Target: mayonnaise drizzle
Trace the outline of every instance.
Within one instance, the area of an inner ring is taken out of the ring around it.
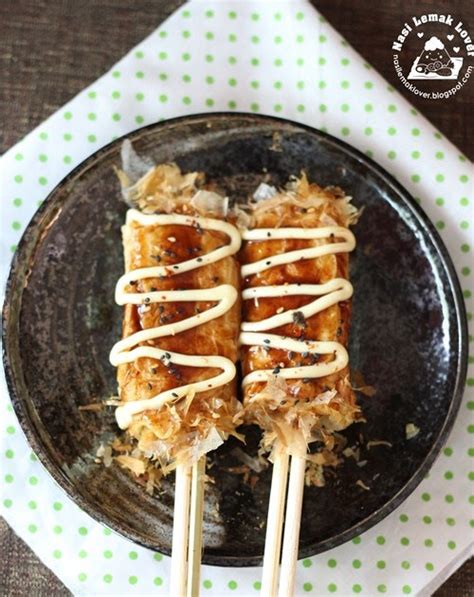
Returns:
[[[118,407],[115,414],[118,425],[124,430],[130,425],[133,415],[149,410],[155,410],[167,403],[181,399],[191,392],[195,393],[207,391],[221,386],[232,380],[236,373],[235,365],[230,359],[220,356],[185,355],[168,351],[152,346],[138,346],[138,344],[191,329],[219,317],[228,311],[237,300],[238,292],[232,285],[226,284],[206,289],[176,290],[164,290],[141,293],[127,292],[127,286],[145,278],[168,277],[214,263],[227,256],[234,254],[239,250],[241,242],[240,234],[234,226],[221,220],[177,214],[168,214],[148,215],[132,209],[127,212],[126,225],[134,221],[144,226],[161,225],[181,225],[222,232],[230,238],[230,243],[207,254],[173,265],[147,267],[133,270],[123,275],[117,282],[115,300],[119,305],[130,304],[144,304],[181,301],[210,301],[218,304],[203,312],[174,323],[139,331],[117,342],[111,350],[110,361],[114,366],[131,362],[144,357],[162,360],[165,364],[172,363],[184,366],[218,368],[223,372],[214,377],[162,392],[152,398],[128,402]]]
[[[352,296],[353,288],[349,281],[342,278],[336,278],[323,284],[294,284],[270,286],[252,287],[244,290],[242,296],[244,300],[266,297],[277,297],[301,295],[308,295],[320,297],[302,307],[281,312],[262,320],[254,322],[243,322],[241,328],[240,343],[244,345],[263,346],[300,353],[333,354],[334,360],[307,366],[258,370],[250,373],[244,378],[242,384],[246,385],[253,382],[266,381],[274,374],[286,379],[313,378],[323,377],[341,371],[348,363],[348,354],[343,345],[337,342],[319,341],[304,341],[261,332],[279,327],[292,322],[296,313],[300,314],[306,319]],[[245,240],[303,239],[312,240],[334,238],[344,240],[340,242],[329,242],[325,244],[279,254],[242,266],[241,271],[243,277],[262,272],[275,266],[287,264],[306,259],[312,259],[326,255],[352,251],[355,247],[355,238],[351,231],[344,227],[330,226],[318,228],[260,228],[244,231],[241,236]]]

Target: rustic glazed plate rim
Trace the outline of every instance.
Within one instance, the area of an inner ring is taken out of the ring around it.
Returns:
[[[430,451],[408,481],[383,506],[372,512],[361,521],[338,534],[300,550],[299,558],[308,557],[340,545],[372,527],[388,515],[406,499],[420,483],[432,465],[453,426],[462,399],[467,370],[467,355],[468,341],[466,312],[460,284],[450,256],[439,234],[426,215],[404,187],[391,175],[373,160],[347,143],[313,127],[283,118],[245,113],[224,111],[183,116],[141,127],[109,143],[88,157],[63,178],[49,194],[33,216],[23,233],[12,261],[6,285],[2,316],[3,361],[7,386],[14,409],[27,440],[41,462],[57,484],[81,509],[98,521],[134,542],[156,550],[156,546],[141,540],[133,533],[121,527],[120,523],[109,520],[102,510],[75,492],[75,487],[50,458],[32,421],[26,401],[17,390],[13,365],[10,361],[8,347],[15,331],[10,324],[10,313],[15,300],[17,275],[28,255],[26,251],[31,236],[35,235],[45,213],[57,198],[57,194],[127,139],[132,141],[148,132],[158,132],[164,128],[226,118],[231,121],[244,118],[256,122],[295,127],[303,132],[324,139],[339,151],[356,160],[378,179],[383,181],[413,214],[418,228],[423,228],[437,253],[448,278],[453,299],[453,310],[449,315],[459,332],[457,368],[454,389],[443,425],[433,442]],[[261,564],[261,557],[235,556],[222,556],[204,553],[203,563],[227,566],[252,566]],[[169,550],[162,548],[163,553],[169,554]]]

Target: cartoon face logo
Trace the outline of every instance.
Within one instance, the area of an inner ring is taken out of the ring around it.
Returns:
[[[416,68],[416,72],[426,74],[430,73],[435,73],[439,76],[451,76],[454,65],[443,43],[436,36],[432,36],[425,44],[424,49],[418,59],[418,62]]]

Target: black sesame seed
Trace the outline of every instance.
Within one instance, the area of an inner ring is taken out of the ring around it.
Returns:
[[[151,390],[153,386],[152,385],[149,381],[147,384],[148,389]]]
[[[281,369],[280,367],[276,367],[273,371],[272,373],[275,375],[279,374]]]
[[[306,384],[310,382],[311,382],[311,378],[303,378],[303,383]]]
[[[128,283],[132,286],[135,286],[137,283],[137,281],[133,280]]]
[[[150,297],[145,297],[143,301],[146,304],[150,303],[151,300]]]
[[[271,237],[271,233],[269,232],[267,232],[267,237]]]
[[[267,265],[271,265],[271,261],[267,261],[266,264]]]
[[[178,265],[173,265],[173,269],[177,269],[175,270],[179,269],[179,266]]]
[[[203,260],[203,258],[201,257],[199,257],[195,260],[198,262],[202,262]]]
[[[264,339],[263,342],[267,344],[271,343],[270,342],[270,340],[268,339]]]
[[[178,398],[178,394],[177,394],[174,392],[172,392],[172,396]]]

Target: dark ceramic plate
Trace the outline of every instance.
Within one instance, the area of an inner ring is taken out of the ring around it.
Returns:
[[[351,274],[355,289],[350,354],[352,367],[377,389],[376,397],[360,399],[368,422],[353,426],[345,433],[351,445],[360,439],[389,441],[393,447],[361,448],[362,468],[349,458],[327,481],[326,487],[305,489],[300,558],[337,546],[374,525],[404,500],[425,476],[453,424],[465,378],[466,331],[463,305],[454,269],[440,238],[416,203],[387,173],[353,148],[321,132],[284,120],[239,114],[214,114],[188,117],[153,125],[128,135],[137,150],[159,162],[174,160],[185,170],[203,170],[234,198],[244,198],[264,176],[277,186],[302,169],[322,185],[339,185],[365,210],[355,230],[359,245],[351,260]],[[172,524],[173,481],[166,481],[160,494],[151,498],[118,467],[105,468],[92,462],[98,445],[116,433],[113,414],[78,411],[79,405],[116,393],[115,371],[108,362],[109,350],[121,332],[121,308],[114,304],[114,284],[123,271],[120,229],[126,210],[112,166],[120,165],[120,139],[87,159],[56,188],[34,216],[23,237],[12,265],[4,311],[4,357],[8,383],[16,413],[33,448],[56,481],[82,508],[98,520],[140,544],[169,553]],[[206,495],[204,562],[223,565],[256,565],[262,557],[271,470],[265,472],[252,490],[239,476],[224,469],[238,463],[232,451],[236,446],[231,441],[214,455],[210,474],[215,478]],[[405,424],[413,423],[421,429],[416,438],[406,440]],[[258,437],[252,428],[246,450],[255,452]],[[370,488],[368,492],[355,483],[360,480]]]

